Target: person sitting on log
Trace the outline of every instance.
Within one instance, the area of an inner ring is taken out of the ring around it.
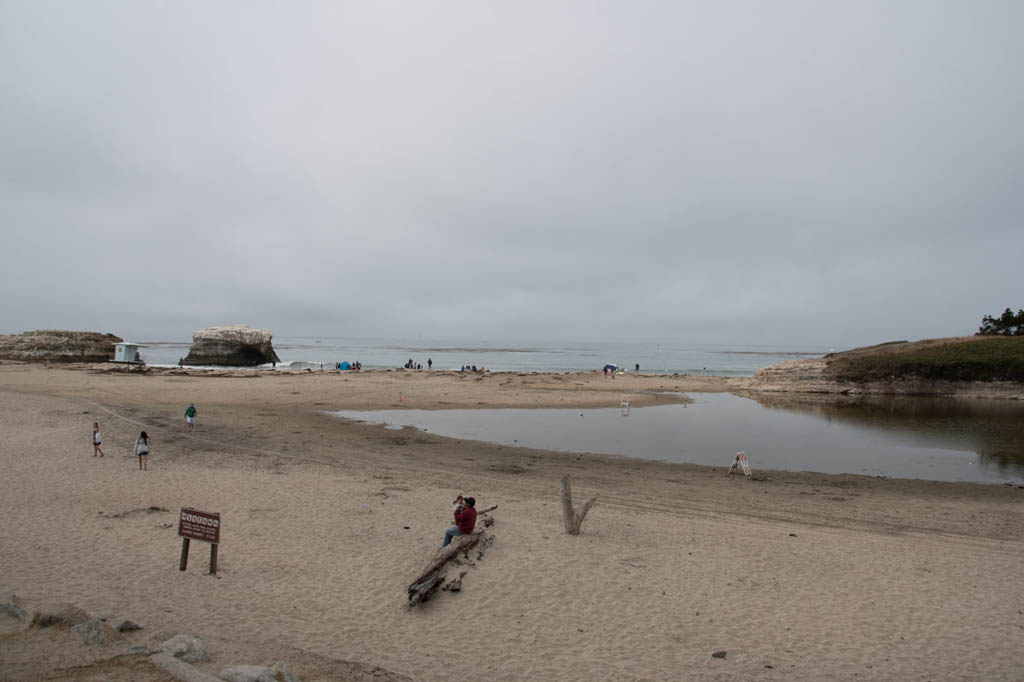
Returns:
[[[472,533],[474,528],[477,517],[477,512],[475,508],[475,497],[464,497],[460,495],[455,501],[454,518],[456,525],[450,528],[446,531],[444,541],[442,547],[447,546],[455,536]]]

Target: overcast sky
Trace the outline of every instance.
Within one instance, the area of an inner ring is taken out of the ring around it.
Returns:
[[[61,328],[110,332],[137,340],[186,339],[201,326],[242,322],[281,335],[424,337],[432,339],[820,343],[834,347],[974,333],[983,314],[1024,306],[1021,266],[1024,244],[1024,2],[1010,1],[550,2],[53,2],[0,0],[0,222],[2,250],[0,332]]]

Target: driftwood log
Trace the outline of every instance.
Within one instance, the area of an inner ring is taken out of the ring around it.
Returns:
[[[476,549],[476,560],[481,559],[485,551],[494,542],[494,535],[487,530],[494,524],[494,518],[485,515],[496,509],[498,505],[493,505],[478,512],[477,528],[473,533],[456,536],[447,547],[440,548],[422,572],[407,588],[409,605],[412,606],[429,600],[439,587],[444,591],[461,592],[462,581],[467,572],[462,570],[458,576],[445,584],[449,563],[475,565],[470,557],[470,550]]]
[[[561,478],[561,500],[564,524],[566,533],[574,535],[578,535],[583,521],[588,512],[596,501],[596,495],[586,499],[580,509],[575,510],[573,506],[570,478],[568,474]]]

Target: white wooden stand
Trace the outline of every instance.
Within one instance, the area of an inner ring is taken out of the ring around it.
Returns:
[[[742,467],[743,473],[748,477],[752,477],[752,472],[747,460],[747,458],[744,452],[738,452],[735,456],[733,461],[728,471],[728,474],[732,474],[736,471],[738,467]]]

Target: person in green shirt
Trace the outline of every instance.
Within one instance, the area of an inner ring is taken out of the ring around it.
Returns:
[[[197,412],[194,403],[190,403],[188,407],[185,412],[185,420],[188,425],[190,434],[193,431]]]

